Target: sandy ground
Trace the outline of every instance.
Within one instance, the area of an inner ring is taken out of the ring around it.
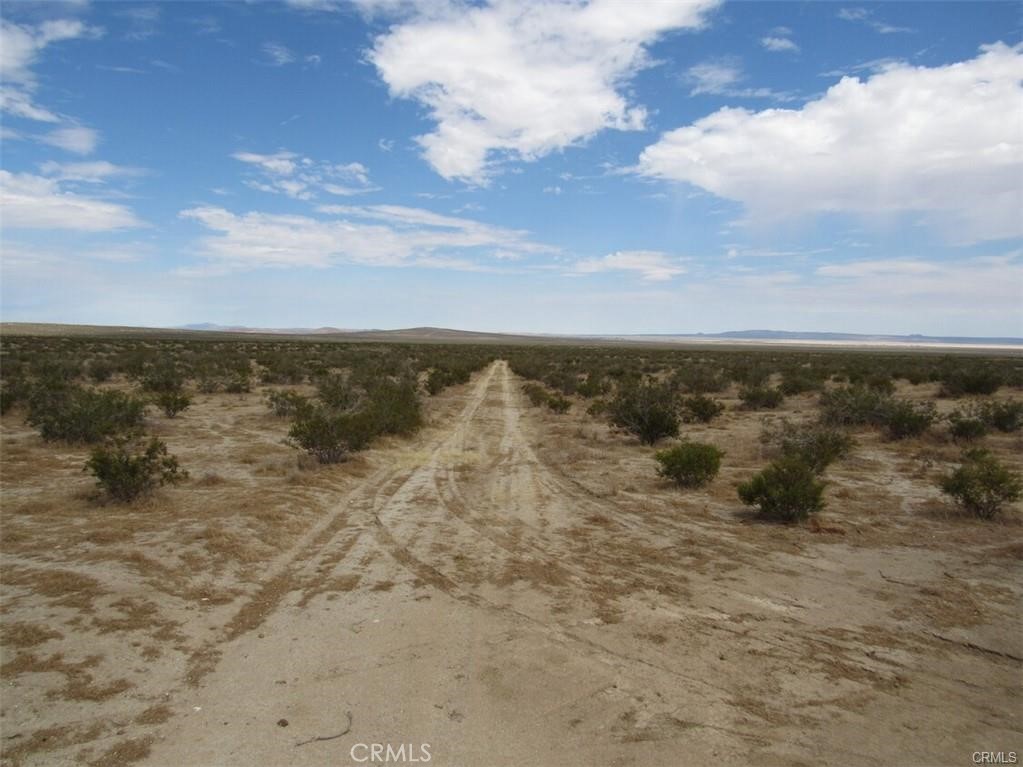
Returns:
[[[5,511],[3,719],[4,764],[309,765],[373,763],[370,743],[391,745],[392,762],[455,765],[967,765],[975,751],[1023,751],[1023,565],[1023,536],[1017,510],[1002,522],[984,524],[951,515],[933,487],[933,473],[952,448],[923,441],[896,448],[866,435],[852,458],[830,470],[829,508],[818,524],[793,528],[757,523],[735,500],[734,483],[766,463],[755,440],[759,420],[736,412],[688,434],[728,450],[722,476],[703,491],[682,493],[655,477],[651,453],[578,412],[561,418],[528,406],[506,364],[501,361],[431,402],[430,425],[412,440],[388,442],[341,468],[288,474],[254,411],[208,449],[215,479],[194,477],[192,510],[162,523],[158,504],[149,523],[136,520],[115,562],[88,536],[119,528],[115,516],[67,543],[72,552],[31,549],[29,539],[61,521],[32,510],[33,483],[9,457],[33,438],[16,430],[7,435]],[[245,528],[258,545],[236,551],[238,511],[220,521],[218,504],[246,480],[225,470],[223,456],[259,435],[266,443],[265,484],[247,485],[254,507]],[[1001,454],[1018,454],[1019,437],[999,437]],[[167,425],[167,441],[187,451],[186,436]],[[211,543],[219,540],[232,556],[212,557]],[[129,568],[125,546],[148,561]],[[812,400],[790,399],[793,412]]]

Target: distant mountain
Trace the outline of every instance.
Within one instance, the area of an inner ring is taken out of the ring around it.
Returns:
[[[120,336],[185,337],[204,334],[316,337],[321,340],[418,343],[543,344],[567,345],[580,344],[630,344],[756,346],[762,345],[879,348],[909,348],[999,350],[1016,354],[1023,349],[1023,337],[944,337],[919,335],[896,335],[782,331],[758,329],[707,334],[701,333],[598,334],[587,335],[507,333],[471,331],[432,327],[420,327],[388,330],[372,329],[359,330],[330,327],[308,328],[259,328],[244,326],[226,326],[213,323],[198,323],[170,328],[95,326],[62,324],[2,322],[0,326],[0,335],[93,336]]]
[[[868,343],[888,343],[974,345],[1016,345],[1023,346],[1023,338],[1001,337],[949,337],[927,336],[918,334],[902,335],[881,335],[842,333],[785,331],[756,329],[752,330],[733,331],[711,334],[678,335],[674,334],[656,334],[670,337],[734,339],[772,341],[810,341]]]
[[[273,334],[304,335],[329,334],[356,332],[333,327],[307,328],[256,328],[244,326],[225,326],[212,323],[198,323],[180,326],[176,326],[172,329],[217,332]]]

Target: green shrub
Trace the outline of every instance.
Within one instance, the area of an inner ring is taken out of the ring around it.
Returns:
[[[760,436],[760,441],[779,450],[782,455],[802,461],[818,474],[822,473],[832,462],[848,455],[855,443],[852,437],[841,429],[821,423],[797,425],[785,419],[772,423],[765,423]]]
[[[560,395],[552,395],[547,400],[547,407],[552,411],[558,414],[564,414],[570,409],[571,403],[568,399]]]
[[[163,364],[147,369],[142,376],[140,381],[143,391],[159,393],[180,391],[184,384],[184,377],[173,364]]]
[[[1006,402],[989,402],[982,405],[980,409],[981,417],[985,423],[998,430],[1007,433],[1017,431],[1023,428],[1023,402],[1016,401]]]
[[[784,394],[778,389],[770,388],[762,386],[751,386],[742,388],[739,393],[739,397],[742,401],[745,408],[750,409],[774,409],[781,405],[784,400]]]
[[[984,419],[982,411],[978,408],[965,408],[952,411],[947,417],[949,425],[949,432],[955,442],[971,442],[986,436],[990,429],[988,422]]]
[[[39,430],[44,440],[62,440],[70,442],[94,443],[111,436],[134,432],[142,426],[145,412],[145,403],[135,397],[116,391],[102,391],[71,386],[65,386],[60,388],[38,387],[31,395],[28,422]]]
[[[684,420],[688,423],[697,422],[708,423],[723,412],[725,408],[724,404],[712,398],[702,394],[691,396],[683,398],[681,403],[684,414]]]
[[[364,412],[354,413],[337,412],[320,405],[303,408],[298,412],[288,435],[292,444],[304,450],[313,456],[322,464],[331,464],[343,461],[349,452],[364,449],[376,434],[372,418]]]
[[[547,403],[549,395],[545,388],[538,384],[530,382],[523,385],[522,390],[534,407],[538,407]]]
[[[789,522],[801,520],[824,508],[823,493],[825,483],[819,480],[813,468],[797,457],[785,456],[771,464],[738,487],[738,495],[744,504],[757,507],[759,514],[764,518]]]
[[[876,425],[882,422],[889,398],[879,392],[859,386],[846,386],[821,393],[819,401],[821,422],[835,426]]]
[[[1005,467],[987,450],[975,448],[965,452],[960,467],[940,480],[939,486],[944,493],[951,496],[962,509],[982,519],[990,519],[996,516],[1006,504],[1018,500],[1023,490],[1023,481],[1018,474]]]
[[[700,487],[708,483],[717,475],[724,452],[709,444],[690,442],[683,442],[675,446],[658,452],[654,456],[659,463],[658,474],[672,480],[681,487],[691,488]]]
[[[101,359],[97,359],[89,362],[87,369],[88,376],[94,383],[102,383],[108,381],[112,376],[114,372],[114,367],[107,361]]]
[[[679,431],[679,418],[673,393],[669,387],[659,384],[648,382],[623,388],[608,407],[611,422],[637,436],[645,444],[653,444],[661,438],[677,436]]]
[[[275,416],[280,417],[290,417],[294,415],[302,408],[308,405],[308,399],[305,397],[295,392],[276,390],[271,390],[266,394],[268,407]]]
[[[926,431],[934,422],[937,417],[935,406],[930,402],[916,404],[906,400],[890,400],[884,408],[881,423],[885,428],[890,439],[897,440],[919,435]]]
[[[166,391],[158,393],[154,398],[154,402],[164,413],[169,418],[174,418],[181,412],[189,407],[191,403],[191,399],[188,394],[182,391]]]
[[[421,404],[418,397],[416,383],[407,377],[396,380],[386,378],[377,382],[367,393],[368,401],[364,410],[375,434],[385,434],[406,435],[414,433],[422,424]]]
[[[355,407],[360,399],[359,392],[351,385],[346,377],[339,374],[332,374],[319,378],[316,382],[317,395],[321,402],[329,408],[341,411],[349,410]]]
[[[957,369],[950,373],[942,380],[941,395],[948,397],[957,397],[965,395],[989,395],[995,393],[1003,383],[1003,379],[997,370],[985,365],[972,365]]]
[[[91,472],[96,479],[99,486],[113,499],[120,502],[129,502],[141,496],[149,494],[159,486],[176,483],[187,477],[187,472],[180,469],[177,459],[169,454],[165,443],[153,437],[142,451],[133,450],[124,440],[94,448],[83,470]]]
[[[226,393],[241,394],[250,392],[251,388],[250,379],[248,376],[239,374],[229,379],[223,385]]]

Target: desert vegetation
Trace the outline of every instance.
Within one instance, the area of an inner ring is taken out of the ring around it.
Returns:
[[[336,620],[350,621],[351,656],[376,658],[375,618],[441,634],[415,650],[437,667],[433,646],[457,646],[465,610],[494,630],[543,624],[565,644],[607,658],[644,683],[625,695],[610,727],[620,745],[672,737],[685,686],[663,671],[691,658],[701,680],[730,689],[717,705],[731,728],[758,738],[766,721],[788,733],[855,722],[857,706],[890,705],[965,728],[963,711],[983,711],[977,690],[953,685],[946,709],[923,692],[951,666],[963,678],[986,673],[988,695],[1009,695],[1019,586],[1008,575],[1019,561],[1023,366],[1018,357],[827,350],[381,343],[155,334],[136,337],[4,336],[0,350],[4,527],[1,548],[5,702],[13,700],[4,764],[99,763],[109,752],[144,761],[166,729],[187,721],[196,689],[212,695],[241,647],[255,658],[269,646],[291,658],[308,635],[331,646]],[[779,700],[779,675],[805,672],[820,680]],[[301,680],[276,675],[267,695],[300,694]],[[912,659],[880,666],[855,647]],[[839,619],[826,611],[838,600],[850,605]],[[514,663],[528,666],[535,653],[525,648]],[[492,657],[504,681],[517,675]],[[425,620],[434,603],[445,618]]]

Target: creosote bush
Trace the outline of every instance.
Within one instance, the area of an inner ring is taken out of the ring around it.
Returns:
[[[749,386],[741,389],[739,393],[739,397],[742,401],[745,408],[750,409],[774,409],[781,405],[784,400],[784,395],[781,390],[762,386]]]
[[[43,439],[73,442],[96,443],[107,437],[134,432],[142,426],[146,403],[134,397],[117,391],[104,391],[83,388],[71,385],[64,385],[59,387],[43,386],[37,387],[30,398],[29,424],[38,428]]]
[[[817,478],[817,474],[812,467],[798,457],[784,455],[747,481],[738,486],[738,495],[744,504],[757,507],[759,514],[766,519],[788,522],[799,521],[824,508],[823,494],[825,483]]]
[[[189,395],[183,391],[165,391],[158,394],[154,397],[154,402],[164,413],[169,418],[173,418],[189,407],[191,403],[191,399]]]
[[[276,390],[270,390],[266,396],[268,406],[273,415],[281,418],[294,416],[297,413],[304,407],[308,406],[308,399],[305,397],[295,392]]]
[[[932,402],[920,403],[915,403],[905,400],[896,400],[892,399],[883,407],[881,424],[886,430],[887,436],[893,440],[898,440],[921,435],[932,425],[937,418],[936,408]]]
[[[130,502],[153,491],[159,486],[176,483],[187,477],[187,472],[180,469],[177,459],[168,453],[166,444],[153,437],[142,450],[134,449],[128,441],[120,440],[94,448],[83,470],[91,472],[96,479],[98,485],[111,498],[120,502]]]
[[[1008,401],[1004,402],[992,402],[984,403],[980,408],[981,418],[989,425],[999,431],[1007,433],[1018,431],[1023,427],[1023,402],[1017,401]]]
[[[623,388],[609,405],[608,410],[611,422],[637,436],[645,444],[653,444],[662,438],[677,436],[679,431],[679,420],[674,395],[670,387],[652,382],[646,382]]]
[[[955,442],[971,442],[986,436],[990,430],[990,425],[985,419],[982,412],[978,407],[957,409],[948,414],[949,432]]]
[[[672,480],[680,487],[691,488],[701,487],[711,481],[717,474],[720,468],[721,458],[726,454],[712,445],[693,442],[683,442],[670,448],[657,452],[655,458],[659,464],[658,474]]]
[[[997,371],[990,367],[981,365],[973,365],[960,368],[949,374],[942,380],[941,395],[948,397],[957,397],[965,395],[989,395],[995,393],[1004,382],[1001,374]]]
[[[688,423],[708,423],[723,412],[725,408],[724,404],[708,396],[700,394],[683,398],[681,403],[683,410],[683,420]]]
[[[1003,465],[986,449],[975,448],[964,452],[960,467],[940,480],[939,486],[943,492],[951,497],[965,511],[982,519],[993,519],[1007,504],[1018,500],[1023,492],[1023,480],[1018,473],[1012,471]]]
[[[784,418],[774,422],[764,422],[760,437],[761,444],[778,449],[782,455],[800,460],[811,468],[815,473],[820,474],[833,462],[849,454],[855,443],[852,437],[842,429],[821,423],[813,423],[797,425]]]
[[[370,418],[364,413],[337,412],[321,405],[317,405],[300,409],[289,432],[290,442],[313,456],[322,464],[338,463],[344,460],[348,453],[364,449],[372,439],[375,434]]]

